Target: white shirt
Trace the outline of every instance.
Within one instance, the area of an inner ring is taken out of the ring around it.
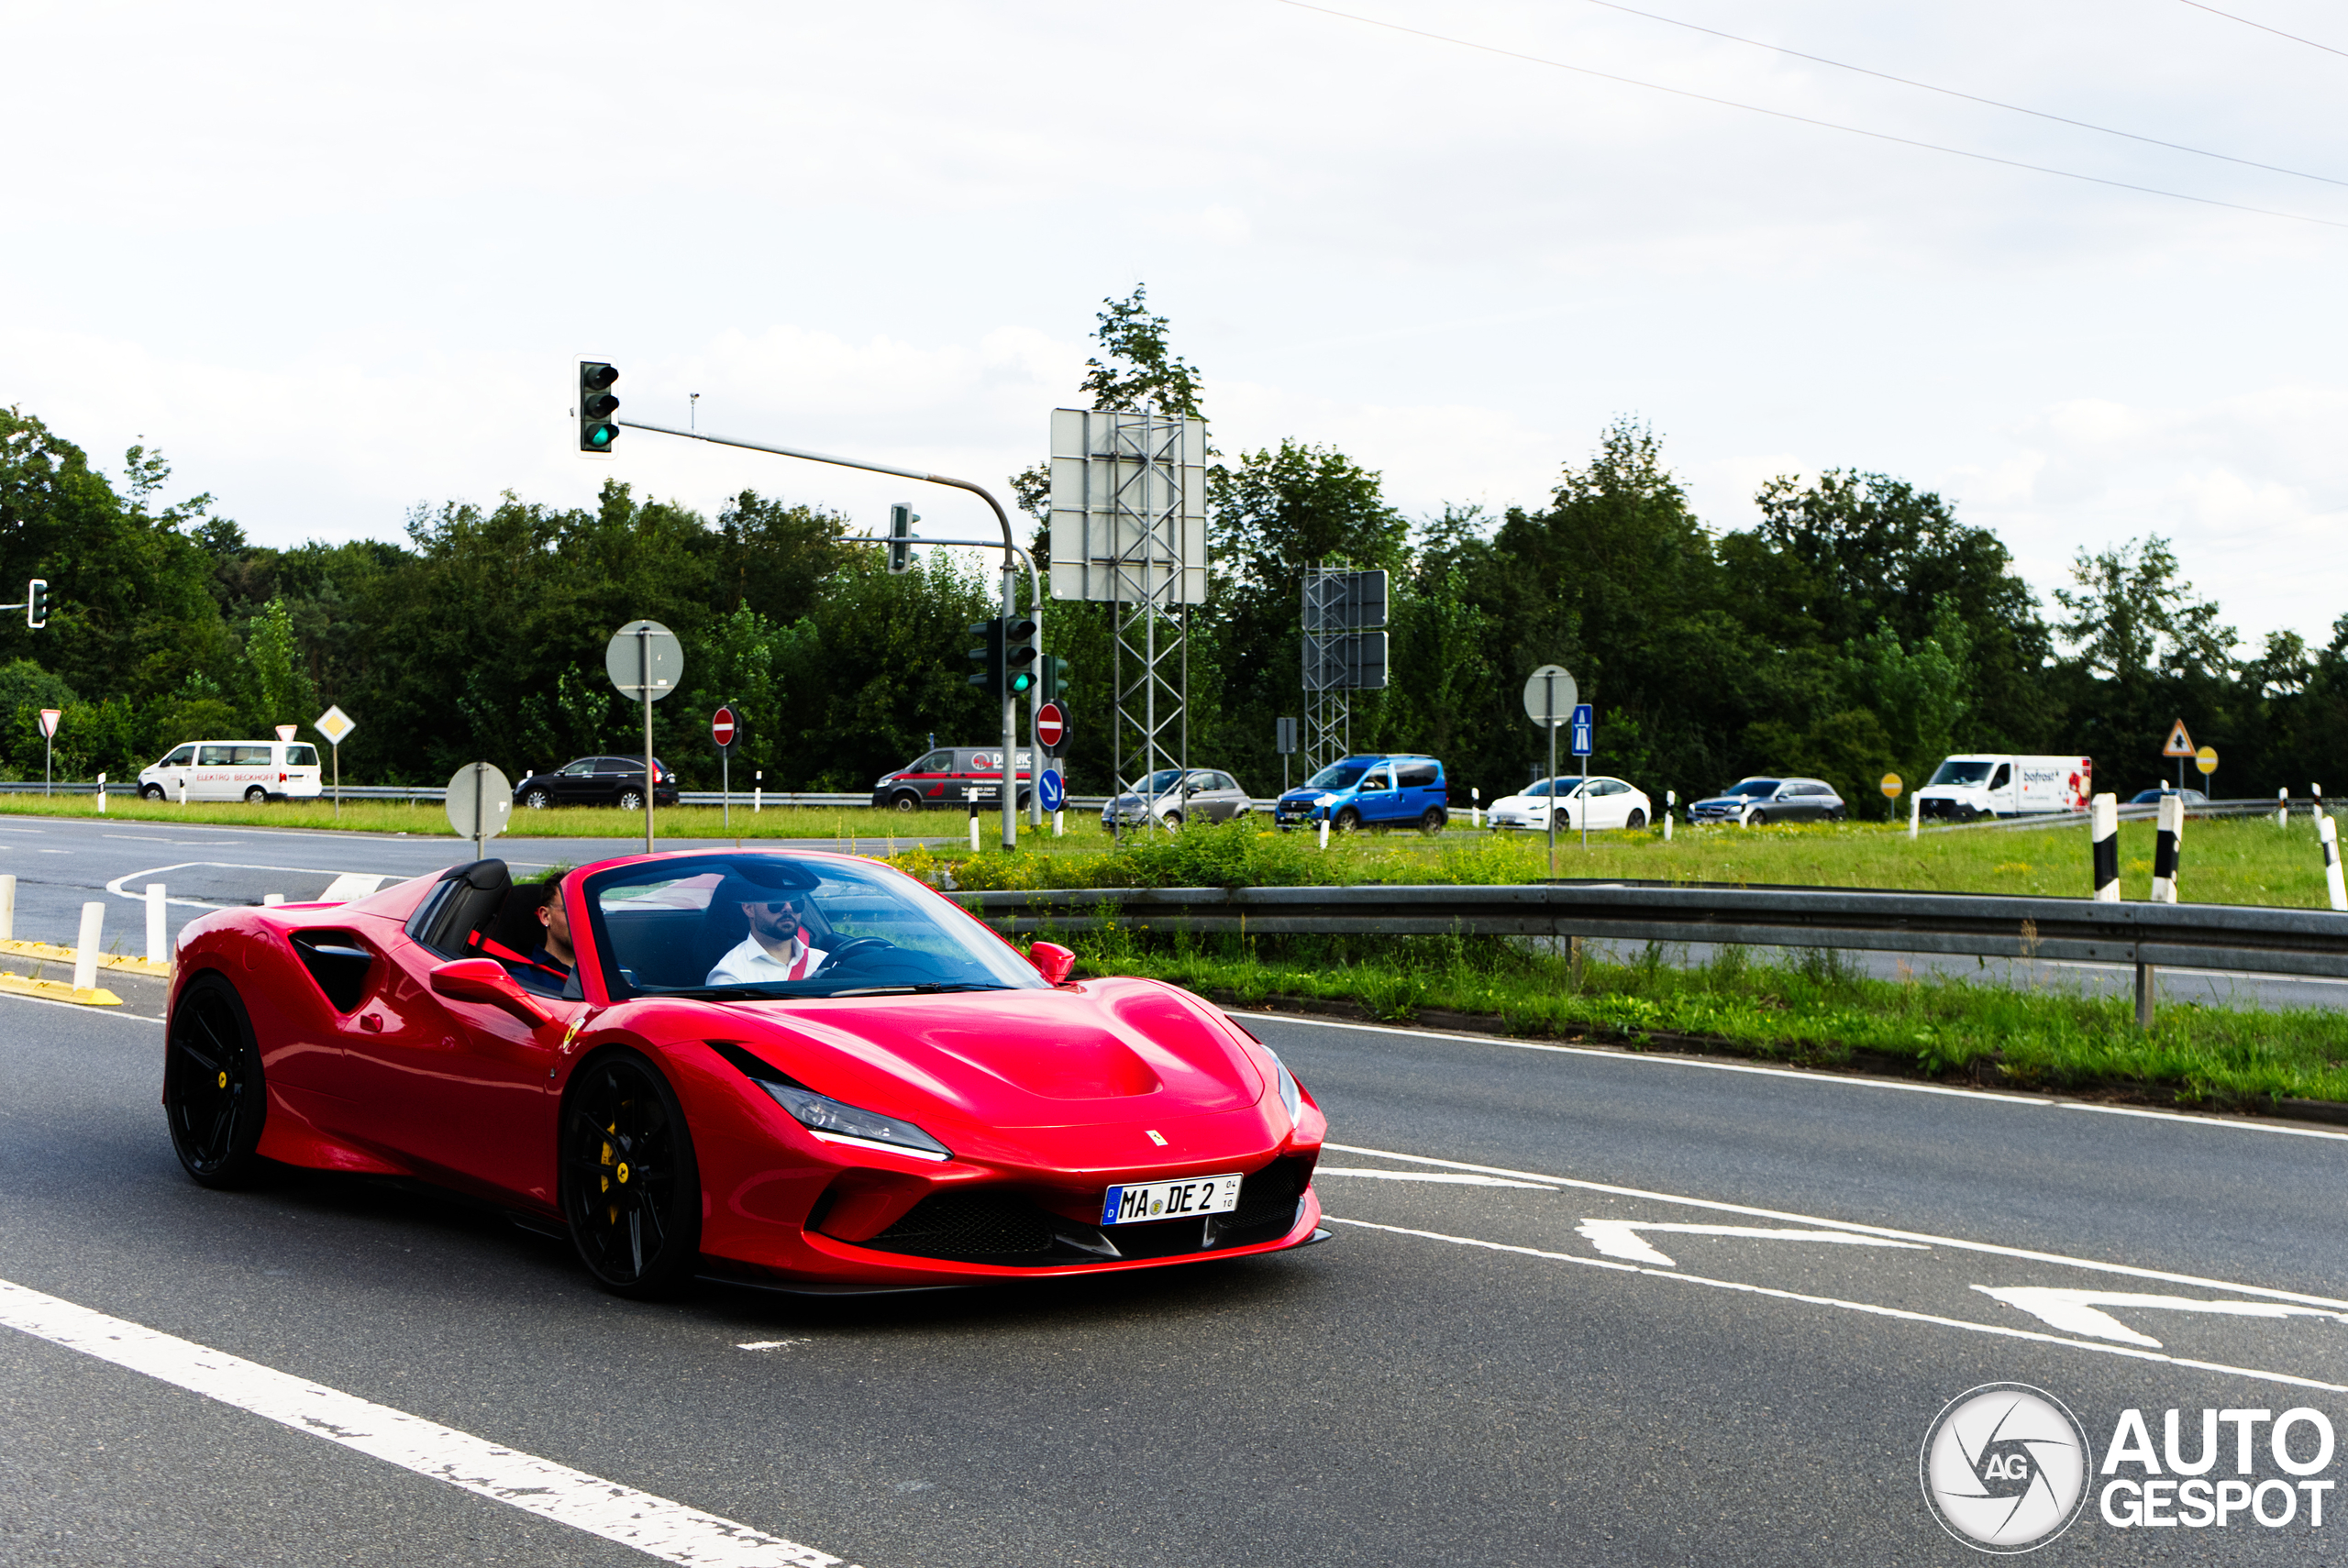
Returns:
[[[710,972],[704,983],[711,985],[803,979],[811,976],[828,955],[825,951],[811,947],[803,927],[797,939],[798,957],[788,963],[777,960],[751,935],[725,954]]]

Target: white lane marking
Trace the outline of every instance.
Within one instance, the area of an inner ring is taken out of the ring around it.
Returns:
[[[345,873],[337,876],[316,901],[324,902],[345,902],[368,896],[378,890],[387,878],[386,875]]]
[[[1288,1014],[1232,1012],[1231,1016],[1450,1042],[1486,1044],[1521,1051],[1599,1057],[1613,1062],[1627,1062],[1797,1079],[1806,1083],[1954,1096],[2001,1105],[2048,1106],[2059,1103],[2052,1099],[1870,1077],[1714,1061],[1612,1049],[1527,1042],[1494,1035],[1447,1032],[1364,1024]]]
[[[144,886],[149,880],[166,879],[166,873],[187,868],[249,869],[303,876],[316,876],[338,879],[353,875],[323,868],[203,861],[176,863],[133,871],[113,878],[104,885],[105,891],[135,902],[145,902]],[[166,896],[167,905],[215,911],[221,909],[252,907],[249,905],[225,905],[200,900]],[[141,886],[133,892],[125,886],[136,880]]]
[[[2287,1374],[2174,1356],[2157,1352],[1955,1319],[1939,1315],[1718,1279],[1711,1277],[1471,1238],[1324,1215],[1324,1221],[1559,1263],[1614,1271],[1901,1320],[1950,1328],[1990,1336],[2027,1341],[2327,1391],[2348,1393],[2348,1386]]]
[[[1640,1231],[1791,1241],[1930,1251],[1923,1243],[1898,1241],[1846,1231],[1584,1219],[1575,1230],[1590,1242],[1595,1250],[1607,1256],[1676,1268],[1676,1262],[1639,1236]]]
[[[251,1362],[0,1280],[0,1323],[452,1485],[672,1562],[700,1568],[838,1568],[844,1560],[782,1538],[509,1448]]]
[[[2348,1134],[2309,1128],[2278,1126],[2260,1121],[2178,1113],[2142,1109],[2077,1102],[2064,1102],[2061,1109],[2182,1122],[2201,1127],[2216,1127],[2276,1134],[2321,1139],[2348,1140]]]
[[[1544,1174],[1329,1143],[1323,1147],[1337,1152],[1550,1183],[1575,1189],[1656,1201],[1708,1210],[1802,1224],[2061,1266],[2291,1301],[2337,1310],[2348,1310],[2348,1301],[2283,1290],[1997,1244],[1847,1221]]]
[[[200,841],[196,840],[184,840],[155,834],[106,834],[100,836],[107,839],[132,842],[168,844],[175,847],[213,847],[234,846],[243,842],[238,839]]]
[[[1975,1285],[1972,1288],[2032,1315],[2061,1331],[2157,1349],[2162,1342],[2132,1329],[2099,1309],[2105,1305],[2276,1320],[2302,1316],[2348,1322],[2342,1314],[2272,1302],[2199,1300],[2174,1296],[2034,1286],[1990,1286]]]
[[[0,1001],[54,1006],[71,1009],[86,1016],[95,1016],[160,1024],[166,1021],[161,1016],[137,1014],[108,1007],[93,1007],[85,1004],[13,993],[0,992]]]
[[[763,1352],[784,1349],[814,1342],[812,1339],[801,1338],[767,1341],[760,1341],[739,1343],[735,1348],[748,1352]]]
[[[1554,1192],[1560,1189],[1550,1185],[1470,1173],[1401,1172],[1365,1168],[1320,1165],[1315,1168],[1314,1176],[1334,1176],[1434,1183],[1518,1188]]]

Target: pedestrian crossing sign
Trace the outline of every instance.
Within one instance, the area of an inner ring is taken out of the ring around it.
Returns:
[[[2188,734],[2183,720],[2179,718],[2174,723],[2163,750],[2163,756],[2182,757],[2194,757],[2197,754],[2197,749]]]

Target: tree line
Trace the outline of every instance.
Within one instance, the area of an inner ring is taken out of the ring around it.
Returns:
[[[1696,516],[1652,429],[1620,418],[1539,502],[1409,519],[1385,499],[1380,474],[1332,447],[1296,439],[1214,459],[1209,486],[1213,591],[1191,618],[1189,756],[1268,794],[1280,781],[1275,720],[1301,712],[1301,572],[1324,558],[1391,572],[1390,688],[1353,700],[1354,749],[1429,751],[1488,801],[1534,778],[1546,746],[1518,704],[1523,679],[1544,662],[1572,668],[1600,720],[1593,768],[1688,801],[1749,772],[1801,772],[1831,780],[1863,815],[1886,812],[1876,781],[1894,770],[1916,785],[1951,750],[2082,751],[2103,786],[2131,792],[2168,774],[2157,753],[2174,718],[2221,752],[2220,792],[2245,796],[2348,778],[2348,614],[2320,649],[2276,631],[2250,656],[2158,536],[2077,555],[2069,584],[2042,603],[1992,532],[1962,522],[1945,499],[1886,474],[1840,469],[1764,484],[1755,527],[1721,531]],[[656,707],[655,748],[692,789],[717,782],[708,713],[726,701],[745,720],[732,778],[777,790],[862,790],[932,744],[993,744],[991,707],[969,682],[969,625],[997,613],[993,571],[932,549],[913,572],[889,575],[879,550],[841,541],[862,527],[817,502],[741,492],[712,517],[607,481],[593,509],[453,502],[409,514],[403,540],[261,547],[205,496],[163,503],[171,471],[160,454],[133,447],[113,478],[30,413],[0,409],[0,584],[47,577],[56,606],[46,630],[0,624],[0,771],[40,776],[39,708],[63,710],[54,750],[59,778],[128,777],[182,739],[259,737],[339,704],[359,724],[342,755],[346,780],[431,784],[483,757],[512,773],[640,745],[640,718],[605,679],[601,650],[618,625],[647,615],[674,628],[686,646],[685,690]],[[1091,405],[1206,415],[1203,381],[1139,289],[1105,304],[1078,398]],[[1110,787],[1110,629],[1103,606],[1049,602],[1046,643],[1072,664],[1070,781],[1080,794]],[[1044,469],[1012,477],[1048,559]]]

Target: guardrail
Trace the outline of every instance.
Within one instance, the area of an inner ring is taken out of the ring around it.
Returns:
[[[2150,1021],[2153,970],[2172,967],[2348,978],[2348,916],[2325,911],[2198,904],[2100,903],[2089,900],[1621,881],[1560,881],[1503,886],[1385,886],[977,891],[948,894],[991,923],[1013,933],[1091,929],[1109,922],[1203,933],[1394,935],[1449,933],[1848,949],[2130,965],[2136,969],[2139,1018]]]
[[[415,804],[442,802],[446,795],[445,786],[344,785],[339,790],[344,801],[400,801]],[[765,806],[869,809],[871,793],[764,791],[759,802]],[[94,796],[98,786],[90,780],[51,783],[0,781],[0,793]],[[754,801],[750,790],[723,791],[690,790],[680,793],[681,804],[716,806],[730,802],[737,808],[749,809]],[[1107,797],[1070,797],[1065,808],[1071,812],[1098,812],[1107,804]],[[136,797],[136,784],[110,781],[106,790],[111,798]],[[960,810],[964,803],[958,801],[944,810]],[[329,799],[334,792],[330,786],[319,798]]]

